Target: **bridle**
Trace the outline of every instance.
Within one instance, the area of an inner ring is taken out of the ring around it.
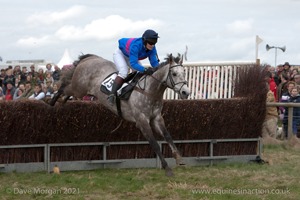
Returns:
[[[186,85],[187,85],[187,81],[183,81],[176,83],[175,82],[171,74],[171,69],[177,67],[183,67],[183,65],[179,64],[178,64],[171,66],[171,63],[169,69],[168,74],[166,80],[162,81],[158,79],[154,76],[153,75],[149,75],[149,77],[153,78],[155,80],[161,84],[166,86],[167,88],[168,86],[168,79],[170,82],[171,86],[169,88],[174,90],[176,92],[180,93],[180,92],[185,84]],[[179,90],[176,91],[175,89],[176,85],[179,85],[177,84],[182,84]],[[146,82],[146,77],[148,76],[144,76],[141,80],[144,79]],[[142,89],[140,85],[139,88],[144,91],[145,89],[146,88]],[[146,84],[143,85],[146,86]]]
[[[175,86],[179,84],[182,84],[179,90],[178,89],[179,94],[181,90],[184,85],[187,85],[187,81],[184,81],[176,83],[175,82],[172,76],[171,74],[170,76],[171,70],[172,68],[179,67],[184,67],[180,64],[177,64],[169,67],[169,71],[167,77],[167,79],[166,79],[164,84],[168,85],[167,84],[168,79],[170,80],[171,86],[170,88],[174,90],[176,93],[175,88]]]

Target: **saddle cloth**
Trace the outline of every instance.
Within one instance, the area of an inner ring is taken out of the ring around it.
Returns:
[[[117,95],[120,99],[124,100],[128,100],[134,88],[138,81],[143,75],[142,73],[139,73],[135,71],[135,72],[130,73],[125,79],[123,84],[119,90],[117,91]],[[117,71],[113,73],[108,75],[102,82],[100,88],[101,92],[105,93],[105,94],[109,95],[112,89],[113,83],[117,75]]]

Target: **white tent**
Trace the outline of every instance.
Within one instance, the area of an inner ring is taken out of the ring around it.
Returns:
[[[57,62],[57,66],[61,69],[63,68],[63,66],[67,65],[71,65],[74,61],[74,60],[70,55],[68,49],[65,49],[64,53],[62,57],[58,63]]]

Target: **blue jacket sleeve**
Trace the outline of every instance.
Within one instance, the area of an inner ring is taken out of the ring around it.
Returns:
[[[154,46],[153,50],[152,50],[150,55],[149,56],[149,60],[152,67],[158,67],[159,66],[159,62],[158,61],[156,48]]]
[[[132,68],[138,71],[143,72],[144,72],[145,68],[141,65],[138,62],[139,47],[136,45],[132,45],[134,46],[131,46],[129,58],[130,64]]]

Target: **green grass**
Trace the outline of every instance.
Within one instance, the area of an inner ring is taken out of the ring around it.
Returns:
[[[164,170],[154,169],[105,169],[90,171],[81,171],[63,172],[59,175],[42,172],[36,173],[0,173],[0,199],[129,199],[170,199],[174,200],[179,199],[209,199],[222,200],[226,199],[241,200],[269,199],[271,200],[300,199],[300,177],[299,173],[300,159],[300,150],[295,149],[285,145],[269,145],[264,148],[263,159],[267,160],[270,164],[240,163],[221,164],[210,166],[188,167],[179,167],[174,169],[175,177],[168,178],[164,174]]]

